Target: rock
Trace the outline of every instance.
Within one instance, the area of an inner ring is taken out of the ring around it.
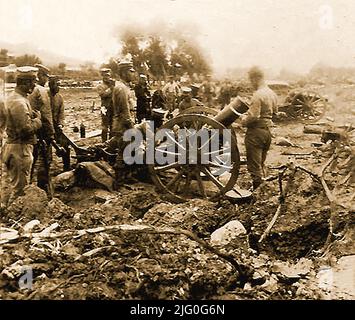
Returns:
[[[74,170],[66,172],[60,174],[52,179],[53,186],[55,189],[59,189],[63,190],[68,189],[68,188],[73,186],[75,182],[75,177]]]
[[[112,172],[111,173],[112,167],[111,169],[107,168],[108,164],[105,165],[103,161],[99,161],[95,162],[83,162],[79,164],[75,170],[76,181],[78,184],[86,187],[99,186],[103,187],[110,191],[113,191],[114,178]]]
[[[35,219],[36,220],[33,220],[29,222],[23,227],[23,231],[26,233],[32,231],[36,226],[40,225],[40,221]]]
[[[48,204],[49,211],[50,211],[55,219],[60,219],[63,217],[72,217],[73,215],[73,209],[65,204],[59,199],[57,198],[53,198]]]
[[[281,146],[291,147],[295,147],[296,145],[294,144],[289,140],[283,137],[277,137],[275,141],[275,144]]]
[[[48,200],[46,192],[36,186],[30,185],[24,189],[24,195],[19,197],[8,207],[7,212],[7,217],[14,220],[18,221],[20,218],[22,223],[26,223],[34,219],[38,219],[45,223],[52,218],[51,214],[48,210]]]
[[[218,245],[222,246],[230,244],[232,242],[240,237],[244,236],[247,232],[243,225],[237,220],[232,220],[222,227],[218,229],[211,234],[211,244],[214,245]]]

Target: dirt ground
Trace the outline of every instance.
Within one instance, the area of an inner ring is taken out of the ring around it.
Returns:
[[[280,194],[277,180],[265,182],[248,202],[235,204],[223,199],[216,203],[198,199],[175,205],[164,200],[148,180],[125,185],[117,191],[109,191],[97,185],[73,186],[67,190],[56,189],[54,200],[48,201],[45,193],[33,186],[9,208],[0,214],[0,299],[344,299],[355,298],[354,241],[354,183],[341,183],[344,177],[339,167],[333,165],[325,175],[326,181],[336,198],[337,204],[330,203],[320,182],[301,169],[293,175],[291,163],[318,174],[330,156],[331,145],[316,148],[312,143],[320,143],[320,134],[305,134],[303,123],[279,123],[273,128],[274,140],[266,162],[268,175],[278,175],[276,167],[288,164],[283,181],[285,186],[289,180],[289,191],[280,214],[268,236],[260,243],[259,239],[277,210]],[[67,133],[82,146],[99,142],[99,137],[83,140],[72,130],[83,122],[88,133],[100,128],[100,102],[95,91],[88,89],[62,89],[66,110]],[[342,126],[355,123],[355,86],[317,86],[317,91],[327,96],[331,105],[320,122],[322,128]],[[245,228],[245,233],[227,243],[212,246],[211,234],[229,222],[239,220]],[[245,166],[241,166],[238,183],[241,187],[250,188],[250,180]],[[19,288],[19,284],[30,269],[32,287]],[[240,154],[245,155],[243,132],[237,131]],[[61,172],[61,162],[54,155],[53,176]],[[287,138],[294,146],[275,145],[278,137]],[[184,232],[168,233],[170,229],[190,231],[204,244]],[[228,259],[226,255],[242,267],[243,276]],[[331,225],[333,233],[330,244],[324,249]],[[109,229],[114,226],[130,225],[135,227]],[[6,192],[6,183],[2,183],[2,195]],[[139,229],[148,224],[151,231]]]

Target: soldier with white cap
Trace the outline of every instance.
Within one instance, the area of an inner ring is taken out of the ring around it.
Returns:
[[[33,162],[33,148],[37,141],[36,136],[36,132],[42,125],[40,112],[33,110],[28,99],[28,95],[34,90],[38,68],[24,66],[17,69],[16,87],[6,100],[7,112],[7,126],[6,130],[7,136],[7,140],[3,151],[3,159],[10,179],[11,191],[10,199],[8,203],[12,202],[15,198],[23,194],[24,187],[29,184],[31,167]]]
[[[200,101],[195,98],[192,98],[192,92],[191,88],[187,87],[182,87],[181,89],[182,93],[181,97],[181,101],[179,104],[179,111],[180,113],[189,108],[199,106],[203,106],[203,105]]]

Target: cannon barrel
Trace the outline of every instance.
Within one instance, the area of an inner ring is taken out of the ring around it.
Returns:
[[[230,104],[229,104],[218,113],[214,118],[214,120],[215,120],[227,127],[231,125],[234,121],[240,117],[240,115],[248,111],[249,107],[246,101],[240,97],[238,96],[232,100]]]

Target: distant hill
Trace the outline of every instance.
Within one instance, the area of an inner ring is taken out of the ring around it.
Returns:
[[[34,54],[38,56],[42,61],[46,65],[50,66],[57,65],[62,62],[70,66],[77,66],[81,64],[85,63],[85,59],[81,60],[77,59],[56,54],[52,52],[40,49],[29,43],[12,44],[6,42],[0,41],[0,48],[7,49],[10,54],[17,56],[27,54]]]

